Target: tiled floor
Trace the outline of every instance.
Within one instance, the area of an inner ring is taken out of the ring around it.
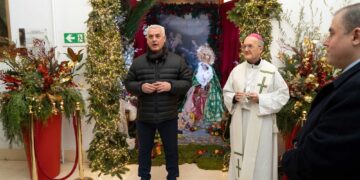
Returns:
[[[199,169],[196,165],[192,164],[185,164],[180,166],[180,176],[177,180],[197,180],[201,179],[206,180],[227,180],[227,174],[220,171],[215,171],[205,170]],[[29,172],[26,161],[10,161],[0,160],[0,179],[13,180],[29,180],[30,178]],[[166,173],[165,166],[153,166],[151,172],[152,176],[152,180],[166,180]],[[84,164],[85,170],[85,176],[91,177],[95,180],[112,180],[119,179],[116,177],[106,176],[102,176],[98,177],[98,173],[92,173],[88,167],[87,169],[87,164]],[[130,165],[127,167],[131,170],[121,177],[125,180],[138,180],[137,171],[137,165]],[[65,176],[72,168],[72,163],[65,163],[61,165],[61,172],[58,178]],[[68,179],[72,180],[78,177],[78,171],[74,171],[76,172]]]

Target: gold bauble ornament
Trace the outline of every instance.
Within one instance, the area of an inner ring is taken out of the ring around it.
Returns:
[[[305,83],[312,83],[316,81],[316,77],[312,74],[309,74],[305,80]]]
[[[320,58],[321,63],[325,63],[327,60],[327,58],[323,56],[323,57]]]
[[[299,101],[296,101],[295,105],[294,106],[294,110],[295,110],[299,109],[302,105],[303,104]]]
[[[304,101],[308,103],[311,103],[313,99],[311,96],[307,95],[304,96]]]

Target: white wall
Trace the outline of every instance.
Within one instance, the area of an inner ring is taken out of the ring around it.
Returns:
[[[63,55],[59,53],[64,53],[67,46],[63,43],[63,32],[84,32],[85,34],[87,28],[85,22],[91,9],[88,0],[9,0],[10,12],[10,18],[11,34],[14,42],[19,42],[18,37],[18,28],[33,29],[47,29],[48,37],[50,42],[57,47],[57,58],[62,59]],[[332,16],[329,9],[333,9],[333,11],[341,7],[349,1],[329,0],[325,1],[328,5],[324,5],[324,1],[318,0],[314,0],[314,5],[323,15],[322,23],[320,27],[321,31],[326,33],[331,22]],[[294,24],[297,24],[300,7],[305,3],[305,8],[309,4],[310,0],[279,0],[279,2],[283,4],[283,11],[292,11],[291,18]],[[74,149],[74,142],[73,131],[68,120],[63,120],[63,150]],[[83,139],[84,149],[88,149],[91,140],[93,136],[91,131],[93,126],[83,123]],[[277,26],[277,22],[273,22],[274,31],[273,31],[272,56],[276,62],[276,57],[279,47],[277,40],[280,38],[279,34],[279,30]],[[8,149],[8,144],[3,135],[2,127],[0,127],[0,149]],[[310,9],[306,8],[306,21],[311,21]],[[87,86],[83,77],[79,77],[76,81]],[[315,16],[314,20],[317,24],[319,21],[319,16]],[[78,47],[72,46],[76,49],[84,48],[84,43]],[[85,99],[89,96],[84,89],[83,94]],[[288,34],[290,42],[293,35]],[[349,2],[360,2],[360,0],[353,0]],[[18,149],[22,147],[14,147]]]
[[[339,9],[345,6],[350,4],[359,3],[360,0],[298,0],[278,0],[278,2],[282,4],[283,12],[289,16],[292,24],[297,25],[299,22],[299,14],[301,7],[305,7],[304,13],[305,12],[303,21],[301,22],[302,24],[309,23],[314,25],[314,27],[318,27],[322,35],[327,35],[334,13]],[[270,48],[273,63],[279,67],[283,64],[278,60],[277,55],[280,49],[280,38],[285,38],[280,32],[277,20],[272,22],[273,28],[273,33],[272,31],[273,41]],[[290,44],[294,44],[295,39],[293,30],[287,23],[283,22],[281,24],[286,33],[285,35],[286,43]]]

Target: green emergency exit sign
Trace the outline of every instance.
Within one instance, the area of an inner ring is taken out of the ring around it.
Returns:
[[[67,43],[85,43],[85,33],[64,33],[64,42]]]

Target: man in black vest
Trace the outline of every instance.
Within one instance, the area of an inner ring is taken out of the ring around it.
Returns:
[[[343,8],[336,12],[329,30],[330,34],[324,44],[327,49],[328,59],[328,63],[343,70],[340,76],[332,82],[322,88],[317,95],[312,104],[306,123],[294,141],[294,148],[288,151],[283,155],[282,162],[282,166],[284,171],[291,180],[351,180],[360,179],[360,94],[360,2]]]
[[[142,180],[147,180],[151,178],[150,172],[151,168],[151,153],[154,143],[154,137],[157,129],[159,133],[164,147],[166,162],[166,168],[168,172],[167,180],[175,180],[179,175],[177,138],[178,122],[178,106],[179,102],[191,86],[192,71],[188,67],[184,59],[177,55],[167,50],[164,46],[166,39],[164,26],[156,25],[150,25],[147,29],[147,37],[148,52],[134,60],[130,68],[125,81],[125,87],[130,93],[138,97],[138,106],[136,123],[139,146],[139,151],[138,162],[139,166],[138,173]]]

